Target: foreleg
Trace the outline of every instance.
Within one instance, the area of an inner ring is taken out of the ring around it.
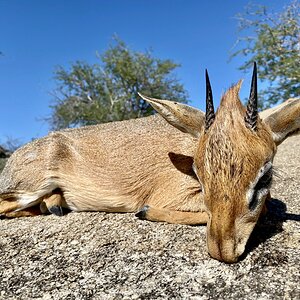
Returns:
[[[159,222],[165,222],[174,224],[197,225],[202,224],[206,224],[208,220],[208,216],[206,212],[191,212],[177,211],[167,210],[169,209],[154,208],[146,205],[135,215],[140,219]]]

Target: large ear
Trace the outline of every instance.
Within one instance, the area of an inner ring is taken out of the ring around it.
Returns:
[[[184,104],[171,101],[167,100],[161,100],[144,96],[139,93],[139,96],[144,100],[151,104],[154,109],[169,123],[178,129],[184,132],[189,133],[195,137],[198,137],[204,125],[205,119],[205,113],[200,110]]]
[[[273,108],[264,111],[260,113],[260,117],[262,118],[265,123],[269,125],[273,133],[273,138],[276,144],[278,145],[284,141],[287,137],[295,134],[300,133],[300,98],[292,98],[294,99],[289,99],[281,104]]]

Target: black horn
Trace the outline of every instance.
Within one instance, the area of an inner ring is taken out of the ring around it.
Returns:
[[[257,129],[258,111],[258,107],[257,109],[258,104],[257,85],[257,69],[256,62],[254,62],[253,72],[251,85],[251,89],[249,99],[247,106],[245,118],[245,122],[247,127],[255,131]]]
[[[209,129],[213,122],[215,118],[215,114],[214,110],[213,99],[212,91],[208,74],[207,69],[205,73],[206,77],[206,107],[205,126],[205,131],[207,131]]]

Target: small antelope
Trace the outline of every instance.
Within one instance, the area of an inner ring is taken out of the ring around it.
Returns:
[[[213,258],[229,263],[236,262],[245,249],[246,243],[259,217],[265,210],[265,202],[270,196],[269,192],[272,180],[272,163],[278,145],[290,135],[300,130],[300,99],[291,99],[275,108],[264,111],[259,115],[257,111],[257,72],[254,64],[250,96],[246,109],[242,104],[238,96],[241,85],[241,81],[226,92],[216,113],[214,109],[211,85],[206,71],[206,113],[184,104],[140,96],[152,105],[159,115],[137,119],[59,131],[25,145],[14,153],[7,163],[0,177],[0,214],[9,217],[33,215],[49,212],[59,215],[63,215],[63,208],[75,211],[136,212],[140,219],[182,224],[207,224],[207,240],[208,252]]]

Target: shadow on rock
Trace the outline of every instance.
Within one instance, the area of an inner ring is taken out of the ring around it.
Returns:
[[[267,204],[268,212],[266,216],[259,220],[252,233],[250,237],[246,246],[246,249],[240,260],[242,260],[251,252],[261,244],[272,237],[283,231],[283,222],[289,220],[296,221],[300,221],[300,215],[288,213],[286,213],[287,208],[285,202],[284,204],[281,200],[272,198]]]

